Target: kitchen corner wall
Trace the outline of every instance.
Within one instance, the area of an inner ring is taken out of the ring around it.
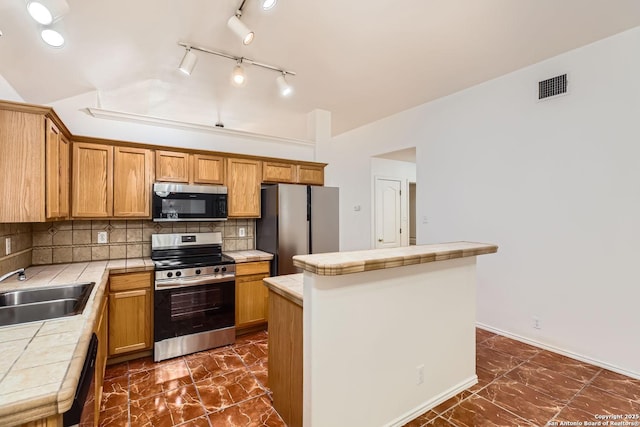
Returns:
[[[151,256],[151,234],[221,231],[223,236],[223,251],[255,249],[254,236],[255,220],[240,219],[220,222],[154,222],[147,220],[116,220],[70,221],[33,224],[33,252],[30,264],[35,265],[128,258],[147,257]],[[108,244],[98,244],[96,238],[101,231],[108,232]],[[245,237],[239,237],[239,228],[245,228]]]
[[[28,223],[26,224],[3,224],[0,224],[0,275],[4,274],[22,267],[27,267],[31,265],[32,253],[32,225]],[[6,255],[6,239],[11,238],[11,255]]]

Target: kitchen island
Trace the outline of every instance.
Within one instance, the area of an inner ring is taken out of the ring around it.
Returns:
[[[351,252],[294,256],[294,265],[302,269],[302,296],[299,307],[302,320],[302,379],[303,398],[302,420],[284,420],[292,426],[400,426],[478,382],[475,372],[475,297],[477,256],[497,252],[496,245],[468,242],[449,243]],[[271,292],[294,304],[295,276],[265,280]],[[282,356],[271,353],[273,329],[281,312],[270,312],[270,349],[269,382],[274,394],[274,406],[280,411],[277,405],[281,374],[271,374],[271,360]],[[285,400],[291,401],[295,394],[289,390]]]

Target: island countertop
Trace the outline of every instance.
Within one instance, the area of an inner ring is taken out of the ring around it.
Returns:
[[[494,244],[460,241],[459,242],[443,243],[403,247],[344,252],[340,252],[304,255],[297,255],[293,257],[294,265],[304,270],[318,275],[333,276],[382,269],[454,259],[493,253],[497,252],[498,246]]]
[[[263,279],[263,283],[272,291],[282,296],[288,300],[302,307],[303,305],[303,276],[302,272],[297,274],[294,274],[270,277]]]
[[[26,269],[27,281],[18,281],[15,277],[0,283],[0,292],[12,290],[56,286],[77,282],[96,282],[82,314],[47,320],[0,327],[0,351],[2,355],[0,362],[0,426],[16,425],[66,412],[71,406],[99,308],[99,304],[105,292],[109,274],[153,271],[154,265],[149,258],[129,259],[34,266]]]

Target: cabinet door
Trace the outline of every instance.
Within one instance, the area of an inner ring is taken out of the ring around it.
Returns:
[[[108,329],[108,355],[112,356],[130,352],[150,349],[153,343],[152,326],[152,272],[138,272],[128,274],[112,275],[109,280]]]
[[[51,119],[46,119],[45,159],[45,209],[47,218],[57,218],[61,216],[60,211],[60,155],[61,133]]]
[[[70,142],[63,134],[60,139],[59,150],[59,212],[61,218],[69,218],[69,208],[70,202],[69,198],[70,180]]]
[[[95,368],[95,392],[94,425],[98,425],[99,414],[102,401],[102,395],[104,376],[105,371],[108,347],[107,345],[108,335],[107,302],[106,294],[103,298],[99,312],[97,323],[94,331],[98,338],[98,349]]]
[[[320,185],[324,185],[324,166],[306,165],[298,165],[298,178],[297,182],[301,184]]]
[[[73,217],[112,217],[113,207],[112,199],[113,193],[113,147],[99,144],[73,143],[73,150],[72,213]]]
[[[192,155],[192,165],[193,177],[192,182],[195,184],[224,184],[224,157],[196,154]]]
[[[263,164],[263,182],[286,183],[295,183],[297,178],[296,174],[297,170],[296,165],[292,164],[271,162],[264,161]]]
[[[269,276],[269,261],[260,262],[240,263],[236,265],[236,327],[240,329],[253,326],[267,322],[268,308],[268,289],[263,283],[262,279]]]
[[[189,183],[189,154],[185,153],[169,151],[161,151],[159,150],[155,152],[156,172],[156,181],[178,182]]]
[[[113,216],[118,217],[150,217],[151,195],[150,197],[153,155],[151,151],[146,149],[119,147],[115,147],[114,153]]]
[[[260,217],[260,188],[262,175],[261,172],[261,162],[256,160],[236,159],[231,158],[227,160],[227,175],[226,184],[228,188],[228,216],[245,218],[250,217]]]

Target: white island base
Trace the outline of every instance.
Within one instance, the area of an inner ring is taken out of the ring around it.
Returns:
[[[294,257],[296,265],[304,269],[303,282],[304,307],[303,314],[303,426],[308,427],[351,427],[400,426],[478,382],[475,371],[476,255],[497,252],[497,246],[459,242],[450,244],[415,247],[410,256],[383,256],[387,250],[362,251],[358,254],[375,254],[365,261],[363,269],[357,266],[360,261],[328,262],[327,254]],[[466,252],[449,250],[452,245],[463,245]],[[419,250],[437,254],[429,261]],[[334,260],[348,254],[335,253]]]

